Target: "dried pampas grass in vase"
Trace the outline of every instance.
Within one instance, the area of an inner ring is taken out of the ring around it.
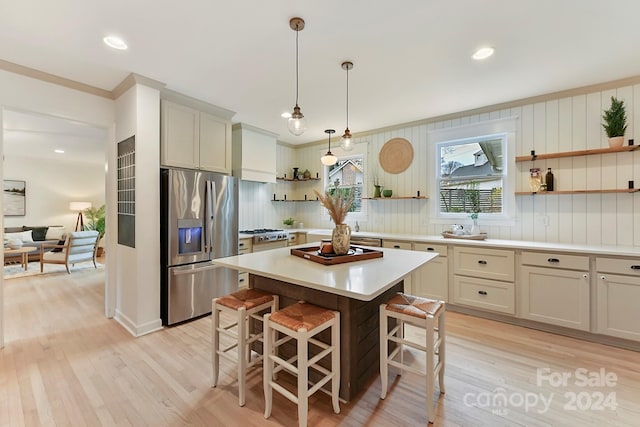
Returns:
[[[343,189],[337,188],[331,193],[327,191],[323,196],[318,191],[314,190],[322,206],[326,208],[335,225],[332,235],[332,240],[333,252],[338,255],[343,255],[347,254],[350,248],[350,242],[351,228],[344,223],[345,218],[353,203],[355,192],[351,189]]]

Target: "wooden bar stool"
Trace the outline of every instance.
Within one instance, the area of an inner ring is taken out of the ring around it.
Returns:
[[[429,423],[433,423],[435,419],[435,408],[434,399],[435,375],[438,374],[439,389],[441,394],[445,393],[444,381],[445,355],[445,302],[398,293],[385,304],[380,305],[380,352],[381,400],[386,397],[388,386],[388,365],[394,366],[400,369],[400,376],[404,370],[426,376],[427,406],[427,416]],[[404,364],[403,353],[403,345],[407,345],[426,353],[426,370],[424,371]],[[404,339],[404,322],[426,329],[426,345],[424,346],[408,341]],[[390,332],[388,329],[388,318],[396,319],[398,323]],[[396,343],[396,347],[389,355],[388,346],[389,341]],[[399,353],[399,361],[395,360]],[[437,355],[437,363],[434,362]]]
[[[262,321],[263,317],[257,314],[267,309],[274,313],[278,308],[278,296],[256,289],[246,289],[221,297],[213,299],[212,304],[212,367],[213,375],[212,388],[217,386],[219,371],[219,355],[237,363],[239,392],[239,406],[245,406],[246,370],[263,360],[263,354],[251,361],[251,344],[257,341],[263,341],[263,332],[253,333],[249,330],[249,322],[250,318]],[[234,339],[235,343],[223,349],[220,349],[219,337],[221,333]],[[234,321],[226,325],[220,325],[220,312],[224,312],[234,317]],[[228,352],[237,349],[237,358],[232,357]]]
[[[272,407],[272,393],[274,389],[298,405],[298,417],[300,426],[307,426],[308,398],[330,380],[332,382],[331,393],[333,409],[335,413],[339,413],[340,359],[340,313],[303,302],[300,302],[264,316],[264,333],[265,357],[264,368],[265,418],[270,418]],[[276,382],[275,374],[283,369],[297,376],[297,396]],[[278,347],[291,339],[297,339],[297,354],[286,360],[278,356]],[[331,328],[331,345],[326,344],[313,337],[327,328]],[[309,367],[324,375],[318,382],[309,388]],[[326,369],[316,363],[330,354],[331,358],[331,370]],[[309,359],[309,343],[322,350]],[[277,331],[285,335],[282,339],[276,340]]]

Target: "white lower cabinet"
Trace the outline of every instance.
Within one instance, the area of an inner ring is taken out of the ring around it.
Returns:
[[[250,253],[252,252],[253,241],[252,238],[240,238],[238,244],[238,254],[240,255]],[[245,271],[238,271],[238,289],[244,289],[248,287],[249,277],[249,273]]]
[[[527,266],[522,266],[521,271],[520,290],[521,312],[523,318],[556,325],[587,331],[589,330],[589,273],[582,271],[578,271]]]
[[[508,314],[515,314],[515,255],[513,250],[489,249],[473,247],[455,246],[453,250],[454,280],[453,286],[454,292],[453,303]]]
[[[640,310],[638,306],[640,302],[640,260],[604,258],[598,257],[596,261],[597,279],[597,333],[633,340],[640,341]]]
[[[412,242],[404,241],[396,241],[384,239],[382,243],[382,247],[386,248],[401,249],[408,250],[412,250]],[[409,276],[405,277],[404,282],[404,292],[410,294],[414,294],[413,281],[414,276],[415,272]]]
[[[419,251],[432,252],[436,252],[440,255],[432,260],[416,271],[414,273],[412,279],[412,293],[417,296],[448,302],[449,298],[448,291],[448,269],[447,246],[414,242],[414,250]]]

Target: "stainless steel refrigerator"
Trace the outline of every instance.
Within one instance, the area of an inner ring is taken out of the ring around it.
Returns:
[[[161,314],[163,325],[172,325],[210,313],[212,298],[238,290],[237,271],[213,265],[210,260],[238,254],[238,183],[235,177],[208,172],[174,168],[162,169],[160,174],[161,200]]]

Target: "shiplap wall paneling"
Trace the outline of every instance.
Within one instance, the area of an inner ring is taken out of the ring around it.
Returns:
[[[487,113],[470,115],[448,120],[381,131],[356,138],[356,143],[368,143],[368,155],[366,195],[373,195],[372,177],[378,175],[384,188],[391,188],[396,196],[415,195],[418,188],[429,200],[407,200],[367,201],[367,221],[360,222],[362,231],[399,232],[412,234],[438,234],[449,225],[430,223],[431,207],[437,194],[428,194],[434,178],[433,148],[427,144],[427,131],[461,126],[493,119],[514,116],[518,117],[515,140],[509,156],[528,155],[532,149],[539,154],[607,147],[607,139],[601,125],[602,110],[609,107],[611,95],[625,100],[629,122],[626,139],[633,138],[633,130],[640,128],[640,84],[546,101]],[[640,194],[589,194],[530,196],[516,196],[514,223],[507,225],[481,226],[492,237],[504,239],[524,239],[567,243],[640,245]],[[529,191],[529,167],[539,167],[543,174],[551,166],[557,190],[626,188],[629,180],[634,180],[636,188],[640,185],[640,152],[629,153],[583,156],[518,163],[510,174],[515,174],[515,191]],[[254,223],[258,226],[278,226],[288,212],[307,227],[331,228],[332,224],[317,203],[271,203],[243,214],[241,222]],[[379,166],[378,154],[384,143],[394,137],[404,137],[413,144],[415,160],[407,171],[397,175],[385,173]],[[314,145],[296,149],[285,147],[278,150],[279,172],[295,166],[315,172],[315,168],[321,169],[319,158],[326,150],[326,145]],[[252,197],[243,198],[253,203],[271,197],[259,183],[246,186]],[[318,188],[322,188],[323,182],[317,182]]]

